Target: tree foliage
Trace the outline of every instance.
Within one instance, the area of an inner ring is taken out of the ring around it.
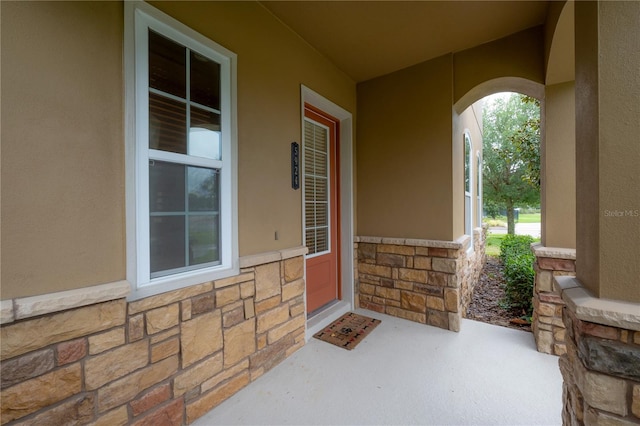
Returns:
[[[505,98],[495,98],[485,105],[483,116],[483,194],[485,202],[500,206],[507,211],[508,234],[515,234],[514,210],[515,206],[538,206],[540,201],[540,162],[539,158],[540,134],[540,110],[538,100],[522,95],[512,94]]]

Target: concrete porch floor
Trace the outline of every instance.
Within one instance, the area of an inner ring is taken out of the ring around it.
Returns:
[[[313,338],[299,351],[195,422],[195,426],[226,425],[376,425],[380,424],[409,425],[561,425],[562,383],[557,357],[538,353],[531,333],[519,331],[463,319],[460,334],[364,310],[356,310],[361,314],[380,319],[382,323],[353,350],[348,351]]]

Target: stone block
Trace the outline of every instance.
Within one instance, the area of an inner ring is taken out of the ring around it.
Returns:
[[[191,299],[187,299],[180,302],[181,308],[181,321],[186,321],[191,319],[193,314],[192,313],[192,303]]]
[[[283,323],[289,319],[289,309],[288,305],[284,304],[277,307],[271,310],[265,312],[258,315],[257,329],[257,333],[262,333],[278,325]]]
[[[361,282],[359,287],[361,295],[362,294],[367,294],[371,295],[375,294],[375,286],[370,284],[362,283]]]
[[[221,312],[217,310],[194,318],[181,324],[181,339],[182,361],[182,368],[185,368],[221,349],[223,345],[221,319]]]
[[[407,281],[395,280],[394,283],[394,287],[401,290],[407,290],[412,291],[414,288],[414,283],[408,282]]]
[[[177,399],[167,404],[161,408],[153,411],[142,418],[135,421],[131,426],[139,426],[182,425],[183,423],[184,401],[181,399]]]
[[[401,293],[401,307],[407,310],[424,313],[426,312],[426,296],[422,294],[403,291]]]
[[[543,353],[552,354],[554,340],[553,339],[553,335],[552,331],[540,330],[534,335],[538,351]]]
[[[146,320],[146,331],[148,335],[154,334],[176,326],[179,322],[179,303],[173,303],[175,304],[154,309],[149,311],[145,314]]]
[[[426,284],[428,280],[427,270],[410,269],[400,268],[398,271],[398,277],[400,280],[413,282]]]
[[[132,409],[132,413],[134,417],[159,405],[171,398],[171,391],[169,383],[165,383],[144,393],[141,397],[131,401],[130,405]]]
[[[415,248],[412,246],[408,246],[392,244],[381,244],[377,246],[377,250],[378,254],[382,253],[399,254],[399,255],[412,256],[415,254]]]
[[[458,296],[458,290],[446,288],[444,291],[444,302],[445,310],[449,312],[458,312],[459,301]]]
[[[44,374],[53,369],[55,365],[54,356],[54,351],[50,349],[38,351],[29,353],[20,357],[5,361],[0,364],[0,372],[1,388],[3,389],[27,380]]]
[[[304,257],[298,256],[284,261],[284,276],[286,282],[290,282],[296,280],[302,279],[304,275]]]
[[[204,360],[188,369],[181,371],[180,374],[175,377],[173,390],[175,398],[176,397],[183,395],[222,371],[223,367],[223,357],[221,352],[213,356]]]
[[[255,268],[255,278],[256,294],[255,298],[257,302],[267,299],[280,294],[281,288],[280,266],[279,262],[275,262],[257,266]]]
[[[536,291],[541,292],[553,292],[553,275],[551,271],[546,271],[538,269],[536,272],[536,277],[535,281]]]
[[[144,314],[141,314],[130,317],[128,323],[128,330],[129,342],[134,342],[143,338],[144,336]]]
[[[255,323],[255,319],[251,319],[224,331],[224,368],[228,368],[234,365],[244,358],[254,353],[256,349],[255,335],[256,331]],[[287,315],[288,317],[288,308]]]
[[[543,302],[559,305],[565,305],[564,301],[562,299],[559,294],[551,292],[539,292],[538,295],[540,301]]]
[[[639,344],[640,346],[640,331],[635,331],[633,337],[633,343],[635,344]]]
[[[89,337],[88,341],[89,345],[89,354],[94,355],[124,344],[125,342],[125,329],[121,327],[110,331]]]
[[[128,312],[130,316],[141,312],[168,305],[208,292],[212,291],[213,287],[213,282],[209,282],[198,285],[191,286],[149,297],[132,302],[128,304]]]
[[[261,313],[269,310],[274,308],[280,304],[281,300],[280,294],[276,295],[278,296],[269,297],[271,298],[262,301],[255,304],[256,310],[256,314],[261,314]]]
[[[284,302],[304,294],[305,286],[305,282],[302,278],[282,286],[282,301]]]
[[[461,317],[459,313],[448,312],[449,325],[449,329],[450,331],[459,332],[460,330],[460,321]]]
[[[610,426],[636,426],[639,424],[637,422],[627,419],[625,419],[592,409],[593,408],[587,408],[584,418],[584,424],[589,426],[593,425]]]
[[[618,340],[619,337],[617,328],[607,326],[584,321],[580,321],[578,324],[578,329],[581,334],[585,334],[606,339],[614,340]]]
[[[640,418],[640,384],[637,384],[633,386],[633,388],[632,403],[631,408],[632,413],[638,418]]]
[[[269,331],[267,335],[268,339],[268,344],[272,344],[276,342],[285,336],[290,334],[294,332],[300,328],[305,326],[305,317],[301,315],[288,321],[281,325],[274,328]]]
[[[566,345],[562,343],[556,343],[553,345],[554,349],[553,354],[557,356],[561,356],[565,354],[567,352],[566,347]]]
[[[444,258],[449,257],[448,251],[449,250],[445,248],[429,247],[428,252],[429,256],[436,257]]]
[[[416,283],[413,287],[413,291],[430,295],[435,296],[443,297],[444,291],[444,289],[440,287]]]
[[[241,298],[244,299],[250,298],[254,296],[255,294],[255,282],[253,281],[248,281],[250,282],[245,282],[240,284],[240,288]]]
[[[222,383],[237,375],[249,370],[249,361],[250,360],[246,359],[229,368],[225,369],[219,373],[203,382],[200,388],[200,393],[203,394],[212,389],[218,386]]]
[[[432,266],[432,261],[430,257],[420,256],[415,256],[413,259],[413,268],[417,269],[430,270],[431,270]]]
[[[255,276],[253,272],[246,272],[244,270],[242,274],[230,277],[215,281],[215,289],[223,288],[229,286],[246,282],[253,280]]]
[[[1,391],[1,398],[0,411],[3,424],[21,418],[44,408],[55,404],[82,391],[82,374],[80,362],[68,366],[22,382]]]
[[[151,362],[154,363],[171,356],[179,353],[180,349],[180,342],[178,337],[174,337],[151,347]]]
[[[216,291],[216,301],[217,307],[222,307],[240,300],[240,289],[238,285],[233,286],[224,288]]]
[[[230,311],[223,313],[223,328],[228,328],[236,325],[240,323],[245,320],[244,303],[240,304],[242,305]]]
[[[458,265],[457,261],[453,259],[441,258],[434,257],[432,260],[432,268],[434,271],[443,272],[450,274],[455,274],[457,270]]]
[[[285,359],[286,351],[293,343],[293,338],[289,339],[284,338],[272,344],[264,347],[254,354],[250,356],[250,370],[253,371],[263,368],[266,372]]]
[[[396,307],[387,307],[384,312],[389,315],[424,324],[426,321],[426,314],[407,310]]]
[[[23,421],[19,422],[19,426],[66,425],[83,425],[89,423],[94,418],[94,395],[90,394],[72,398],[68,401],[42,412],[36,416]]]
[[[290,305],[290,317],[295,317],[299,315],[304,314],[305,310],[305,307],[304,303],[298,303]]]
[[[562,271],[575,272],[575,260],[550,258],[538,257],[537,261],[539,268],[546,270],[558,271]]]
[[[625,377],[636,381],[640,381],[640,346],[626,344],[621,342],[601,339],[588,336],[583,336],[578,343],[578,352],[581,359],[587,368],[610,375]]]
[[[587,370],[584,375],[583,380],[582,394],[585,401],[589,406],[625,417],[628,413],[627,398],[627,384],[624,380],[598,373],[595,373]]]
[[[215,306],[215,299],[214,295],[210,293],[206,293],[195,297],[191,299],[191,315],[193,316],[208,312],[213,310]]]
[[[394,267],[402,267],[406,266],[406,257],[402,255],[386,253],[380,253],[377,255],[376,264]]]
[[[149,361],[149,345],[145,340],[133,343],[91,358],[86,361],[84,370],[85,374],[85,383],[87,390],[94,390],[108,383],[124,376],[134,371],[147,365]]]
[[[359,243],[357,249],[357,255],[359,259],[364,260],[376,260],[376,245],[369,243]]]
[[[391,278],[392,276],[391,272],[392,268],[388,266],[385,266],[373,264],[358,263],[358,269],[359,273],[377,276],[382,277]]]
[[[385,299],[388,299],[400,301],[400,290],[396,289],[392,289],[383,287],[377,287],[376,290],[376,295]]]
[[[126,301],[122,299],[98,304],[10,324],[0,329],[0,339],[2,343],[0,347],[0,360],[12,358],[32,351],[41,349],[49,345],[82,337],[125,324]]]
[[[555,305],[547,303],[540,302],[537,308],[537,311],[538,315],[551,317],[555,316]]]
[[[201,397],[193,402],[189,403],[186,408],[186,423],[189,424],[206,413],[237,392],[249,383],[250,379],[249,373],[245,372]]]
[[[431,296],[427,296],[426,300],[426,304],[427,308],[434,310],[441,311],[445,311],[445,308],[444,301],[442,298]]]
[[[248,298],[250,299],[245,299],[243,303],[244,307],[245,319],[249,319],[254,317],[255,315],[255,307],[253,298]]]
[[[98,412],[102,413],[127,402],[131,400],[141,392],[160,383],[170,377],[178,371],[178,356],[173,356],[157,363],[151,364],[145,367],[109,384],[98,390]]]
[[[385,309],[384,305],[382,305],[361,299],[360,300],[360,306],[361,308],[369,310],[380,313],[385,313]]]
[[[449,317],[448,313],[429,309],[427,312],[427,324],[433,326],[447,330],[449,329]]]
[[[446,287],[448,283],[448,281],[449,275],[445,273],[439,272],[435,272],[429,271],[428,274],[428,284],[432,286],[442,287]]]
[[[125,426],[128,422],[128,413],[127,406],[122,406],[118,408],[108,412],[97,418],[97,420],[89,426]]]
[[[150,337],[150,344],[154,345],[155,344],[159,342],[161,342],[170,338],[170,337],[178,335],[180,331],[180,327],[174,327],[174,328]]]
[[[565,335],[566,333],[564,328],[560,329],[559,328],[555,328],[553,331],[554,340],[557,342],[564,342],[565,340]]]

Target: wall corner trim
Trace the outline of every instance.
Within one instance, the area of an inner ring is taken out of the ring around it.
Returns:
[[[13,300],[9,299],[10,300],[4,300],[0,301],[0,324],[5,324],[10,323],[14,321],[14,317]]]
[[[18,320],[57,312],[113,300],[127,297],[131,290],[131,285],[127,280],[114,282],[82,288],[35,296],[2,301],[2,324]],[[5,322],[5,305],[12,304],[12,317],[7,316]]]

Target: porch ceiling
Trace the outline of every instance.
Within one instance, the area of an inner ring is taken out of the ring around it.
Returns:
[[[549,1],[267,1],[260,2],[273,14],[357,82],[361,82],[449,53],[473,47],[544,23]]]

